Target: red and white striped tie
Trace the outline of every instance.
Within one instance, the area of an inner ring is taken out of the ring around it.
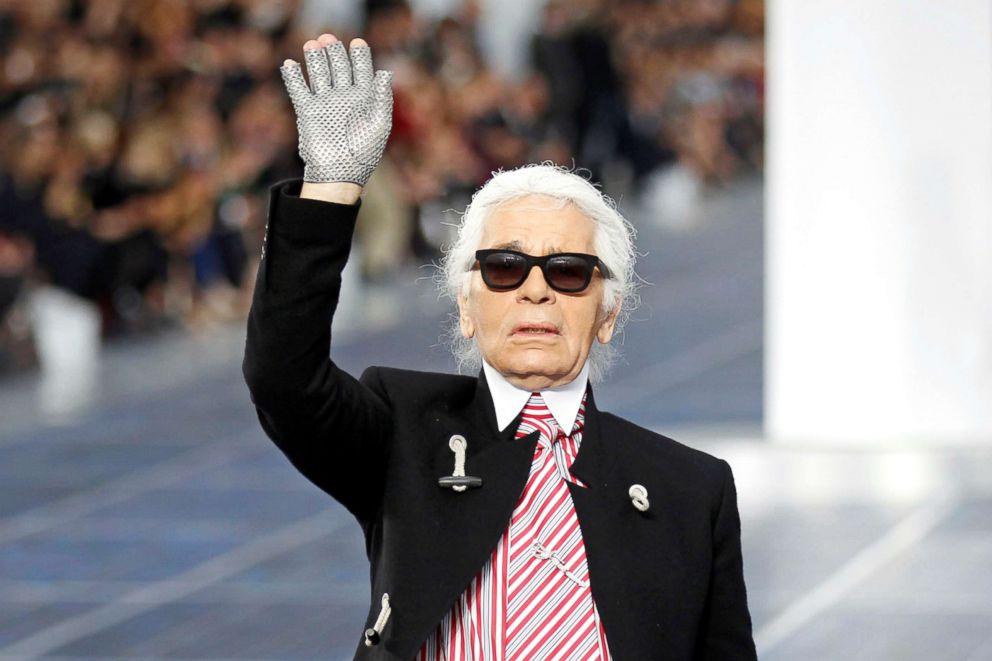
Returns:
[[[566,481],[582,484],[571,476],[568,469],[577,452],[577,441],[584,425],[584,400],[571,434],[567,436],[561,431],[540,395],[534,392],[526,405],[516,436],[520,438],[538,430],[540,434],[528,482],[510,521],[506,601],[505,658],[510,659],[609,659],[604,631],[591,594],[586,553],[578,520]]]

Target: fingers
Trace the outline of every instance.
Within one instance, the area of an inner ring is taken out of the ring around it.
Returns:
[[[351,65],[343,43],[336,41],[326,47],[327,54],[330,61],[334,88],[351,86],[352,82],[352,76]]]
[[[391,124],[392,119],[393,98],[391,85],[393,74],[388,71],[377,71],[374,76],[373,91],[372,120],[378,125]]]
[[[291,101],[295,107],[301,99],[310,94],[310,90],[305,80],[299,63],[292,60],[287,59],[280,69],[284,83]]]
[[[310,85],[314,94],[320,94],[331,87],[331,80],[327,56],[325,49],[320,47],[318,42],[314,41],[308,41],[304,46],[304,53]],[[314,43],[317,47],[309,47]]]
[[[354,77],[354,84],[358,86],[368,86],[372,84],[374,73],[370,48],[364,40],[359,39],[355,39],[351,41],[350,54]]]
[[[376,107],[380,106],[388,95],[391,113],[391,75],[386,72],[374,72],[370,47],[363,39],[353,39],[350,45],[350,57],[343,44],[333,34],[322,34],[318,39],[307,41],[304,45],[304,56],[310,85],[307,89],[299,64],[287,59],[282,68],[283,78],[292,99],[304,91],[312,90],[314,94],[320,94],[333,87],[347,87],[353,84],[361,86],[373,86],[376,99]]]

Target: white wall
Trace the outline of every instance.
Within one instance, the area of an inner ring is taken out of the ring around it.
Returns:
[[[992,3],[987,0],[768,0],[768,149],[766,335],[766,431],[782,441],[992,442]]]

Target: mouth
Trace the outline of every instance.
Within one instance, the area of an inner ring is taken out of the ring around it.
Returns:
[[[541,337],[556,336],[560,335],[560,331],[555,325],[548,323],[528,323],[530,322],[517,325],[513,328],[512,335],[516,336],[537,337]]]

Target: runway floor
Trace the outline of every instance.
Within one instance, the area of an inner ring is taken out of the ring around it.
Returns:
[[[349,658],[359,640],[368,600],[368,575],[359,528],[343,509],[297,475],[258,427],[239,373],[244,331],[237,326],[195,336],[168,336],[109,347],[90,380],[40,375],[0,382],[0,659],[129,660],[288,660]],[[760,657],[769,661],[869,660],[992,661],[992,442],[983,448],[897,447],[800,447],[761,439],[762,293],[761,186],[750,181],[709,197],[698,222],[682,228],[653,225],[648,209],[631,210],[639,228],[644,301],[624,336],[625,360],[596,391],[600,406],[726,459],[734,468],[740,494],[746,579]],[[413,269],[397,286],[361,286],[351,278],[336,321],[334,352],[341,365],[354,372],[372,363],[433,370],[453,368],[439,337],[449,304],[438,300],[427,269]]]

